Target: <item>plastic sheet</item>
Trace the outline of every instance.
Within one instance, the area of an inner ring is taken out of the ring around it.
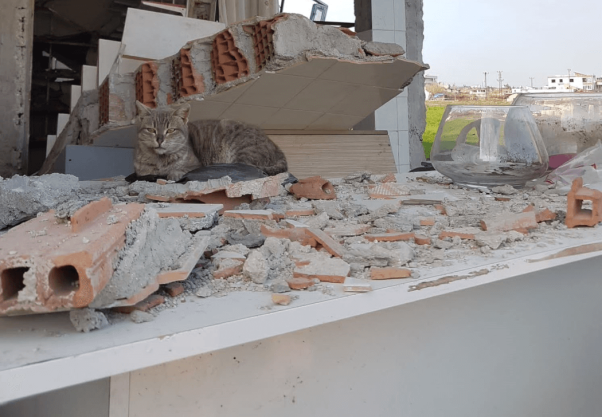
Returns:
[[[602,142],[598,141],[596,145],[586,149],[578,154],[573,158],[560,166],[547,176],[546,181],[551,184],[556,184],[557,188],[566,186],[570,186],[574,179],[582,176],[584,180],[584,184],[593,184],[602,182]]]

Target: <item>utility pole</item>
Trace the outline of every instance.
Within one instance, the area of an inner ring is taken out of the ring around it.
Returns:
[[[484,72],[484,77],[485,93],[485,97],[487,100],[487,76],[488,72]]]
[[[533,81],[535,77],[529,77],[531,82],[531,86],[533,89]]]
[[[499,95],[501,98],[502,94],[502,81],[503,83],[502,75],[502,71],[497,71],[498,73],[498,80],[497,80],[499,84]]]

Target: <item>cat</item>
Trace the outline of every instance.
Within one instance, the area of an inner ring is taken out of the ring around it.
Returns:
[[[190,105],[186,103],[159,107],[152,109],[136,100],[138,115],[138,135],[134,155],[134,166],[137,177],[156,176],[179,182],[188,172],[199,168],[216,164],[240,163],[256,167],[271,175],[286,172],[288,167],[285,155],[279,147],[257,126],[231,120],[201,120],[189,122]]]

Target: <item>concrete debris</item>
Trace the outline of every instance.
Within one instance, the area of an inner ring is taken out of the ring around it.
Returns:
[[[355,278],[349,278],[351,277],[345,279],[343,286],[343,290],[346,292],[367,292],[372,291],[372,287],[370,283],[366,281]]]
[[[364,49],[369,55],[380,56],[385,56],[387,55],[396,57],[405,54],[404,49],[400,46],[396,44],[379,42],[368,42],[364,45]]]
[[[138,324],[152,321],[156,318],[153,314],[146,312],[137,310],[132,312],[129,316],[130,320],[133,322]]]
[[[308,259],[306,264],[295,268],[293,274],[295,278],[304,278],[311,279],[316,278],[322,282],[343,283],[350,272],[350,267],[348,263],[340,259],[317,255]]]
[[[272,294],[271,298],[273,303],[278,305],[282,305],[286,306],[290,304],[292,300],[290,295],[280,294]]]
[[[94,330],[99,330],[108,326],[109,323],[105,315],[101,312],[88,308],[71,310],[69,314],[70,321],[78,332],[83,332],[87,333]]]
[[[251,251],[248,257],[244,263],[243,272],[246,277],[250,279],[254,282],[258,284],[263,284],[267,281],[269,273],[270,268],[267,260],[261,250],[256,249]]]

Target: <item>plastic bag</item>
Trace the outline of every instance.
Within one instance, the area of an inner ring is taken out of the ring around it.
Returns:
[[[597,144],[579,153],[573,158],[560,166],[549,174],[546,179],[546,183],[556,184],[557,188],[571,185],[574,179],[582,176],[584,180],[584,184],[592,184],[602,182],[602,142],[599,140]]]

